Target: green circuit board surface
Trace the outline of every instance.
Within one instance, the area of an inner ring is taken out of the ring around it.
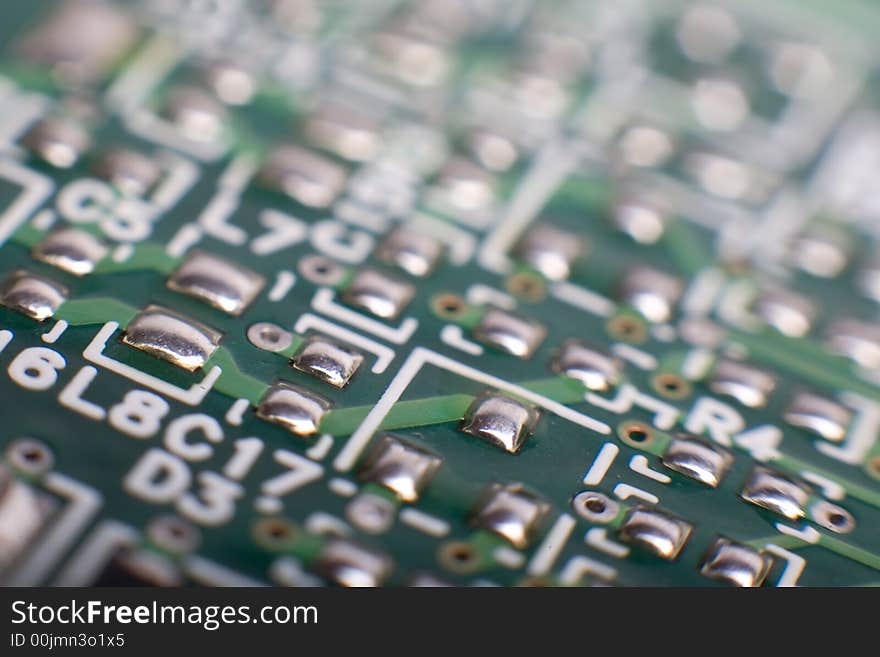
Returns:
[[[306,2],[77,1],[5,3],[0,12],[0,572],[3,585],[686,586],[847,586],[880,584],[880,233],[877,8],[871,4],[717,2]]]

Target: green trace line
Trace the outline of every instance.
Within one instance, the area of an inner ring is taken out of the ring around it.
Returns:
[[[457,421],[463,418],[468,406],[475,399],[474,395],[459,393],[397,402],[391,409],[381,424],[381,428],[390,430],[432,425]],[[556,377],[523,383],[522,387],[561,403],[574,403],[583,400],[585,390],[578,382],[560,377]],[[320,431],[337,436],[351,435],[374,406],[368,405],[333,410],[329,412],[320,426]]]
[[[306,339],[301,336],[293,334],[290,346],[283,350],[275,353],[287,359],[291,359],[296,353],[306,340]]]
[[[773,463],[781,466],[785,469],[790,470],[797,474],[804,470],[808,470],[837,483],[842,486],[849,495],[873,506],[880,508],[880,492],[859,484],[854,483],[842,477],[824,470],[814,465],[789,456],[782,455],[779,458],[773,459]]]
[[[827,354],[819,347],[807,341],[789,339],[770,333],[752,334],[730,328],[730,334],[732,339],[743,344],[755,358],[800,375],[806,379],[821,386],[838,390],[850,390],[874,401],[880,402],[880,389],[868,383],[855,378],[849,371],[844,358]]]
[[[582,384],[573,379],[558,376],[519,384],[524,388],[534,393],[542,395],[551,399],[559,403],[570,404],[584,401],[587,390]]]
[[[0,69],[0,73],[5,77],[13,79],[18,85],[28,89],[36,90],[51,95],[58,90],[57,81],[45,67],[35,66],[23,64],[5,62]]]
[[[450,395],[398,402],[391,409],[381,425],[383,429],[401,429],[445,423],[461,419],[474,396],[465,394]],[[337,409],[329,412],[320,426],[320,432],[342,437],[353,433],[373,407],[372,405]]]
[[[139,311],[135,308],[115,299],[102,297],[93,299],[77,299],[64,302],[55,315],[73,325],[103,324],[108,321],[116,321],[122,326],[126,326]]]
[[[880,556],[864,549],[845,542],[839,539],[823,534],[819,541],[819,545],[851,560],[862,564],[872,569],[880,571]]]
[[[110,320],[118,322],[124,328],[139,311],[135,308],[112,298],[98,298],[96,299],[82,299],[64,302],[56,315],[74,325],[102,324]],[[215,365],[221,366],[222,373],[215,386],[217,391],[235,398],[245,398],[255,405],[269,386],[261,381],[241,371],[230,352],[225,347],[219,347],[206,364],[205,368],[209,369]]]
[[[219,347],[202,369],[208,370],[215,365],[221,367],[222,373],[215,385],[216,390],[231,397],[248,399],[252,404],[256,405],[269,386],[260,380],[241,371],[230,352],[225,347]]]
[[[29,223],[26,223],[17,229],[12,237],[12,241],[27,247],[32,248],[44,237],[45,233],[39,230]]]
[[[783,534],[773,534],[775,535],[767,536],[747,541],[746,544],[756,549],[761,549],[769,544],[773,544],[784,549],[795,550],[810,544],[797,537]]]
[[[681,267],[685,274],[692,276],[702,270],[713,266],[714,261],[706,256],[707,251],[700,242],[692,226],[682,220],[672,221],[666,229],[662,238],[661,244]]]
[[[168,255],[162,245],[150,242],[146,242],[135,245],[133,255],[122,262],[118,262],[106,257],[95,269],[95,273],[99,274],[124,272],[142,270],[155,270],[163,274],[169,274],[179,265],[179,259]]]
[[[813,544],[794,536],[780,534],[746,541],[747,544],[757,549],[763,548],[769,544],[774,544],[784,549],[795,550],[799,548],[817,545],[851,560],[876,570],[880,570],[880,556],[867,550],[845,542],[839,539],[825,534],[821,534],[818,543]]]

